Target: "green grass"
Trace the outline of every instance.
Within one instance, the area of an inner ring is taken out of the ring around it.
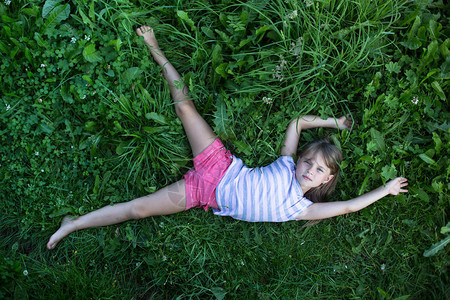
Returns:
[[[222,1],[69,1],[65,4],[49,0],[0,2],[0,54],[0,202],[3,209],[0,219],[0,298],[115,298],[320,299],[444,299],[448,292],[448,262],[449,160],[448,89],[450,44],[447,13],[442,1]],[[131,200],[178,180],[192,166],[189,145],[174,111],[167,86],[134,29],[144,23],[154,27],[161,47],[185,79],[199,111],[233,152],[251,166],[268,165],[278,156],[288,121],[301,114],[310,113],[326,117],[349,113],[361,124],[351,132],[319,129],[303,133],[302,144],[329,133],[343,151],[342,176],[333,200],[346,200],[377,187],[395,176],[406,176],[410,181],[409,194],[386,198],[357,213],[326,220],[314,226],[302,228],[303,223],[246,223],[197,210],[72,233],[51,252],[44,247],[65,214],[81,215],[109,204]]]

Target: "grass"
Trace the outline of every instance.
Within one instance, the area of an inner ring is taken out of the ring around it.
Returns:
[[[0,201],[3,212],[0,218],[0,298],[147,298],[287,299],[294,298],[329,299],[444,299],[448,292],[448,217],[449,137],[447,96],[449,43],[448,18],[442,1],[225,1],[69,1],[64,4],[49,0],[1,2],[0,79]],[[377,187],[395,176],[408,176],[410,183],[409,194],[384,199],[357,213],[326,220],[317,225],[303,228],[303,223],[246,223],[196,210],[72,233],[51,252],[44,247],[65,214],[80,215],[109,204],[126,201],[152,192],[178,179],[192,166],[189,146],[171,103],[167,86],[133,28],[147,23],[155,28],[161,46],[185,79],[199,110],[230,149],[250,166],[269,165],[278,155],[287,123],[297,115],[311,113],[326,117],[350,113],[361,125],[350,133],[319,129],[303,133],[302,143],[329,134],[343,150],[342,176],[333,200],[346,200]]]

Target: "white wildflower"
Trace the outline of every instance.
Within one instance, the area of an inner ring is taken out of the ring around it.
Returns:
[[[44,64],[41,64],[40,67],[42,68],[44,68],[48,65]]]
[[[83,99],[87,98],[86,97],[86,95],[84,95],[80,98]]]
[[[85,38],[84,36],[85,40],[89,41],[90,40],[90,36],[86,35],[85,34]]]
[[[311,0],[306,0],[305,3],[306,7],[309,7],[313,5],[315,3]]]
[[[37,150],[35,153],[35,156],[38,156],[39,154],[39,152]]]
[[[293,19],[298,16],[298,12],[299,11],[295,10],[293,11],[287,15],[287,18]]]
[[[43,101],[42,98],[39,98],[38,101],[40,103],[44,102]]]
[[[8,103],[6,106],[6,111],[10,110],[11,107]]]
[[[273,103],[273,102],[272,98],[267,97],[263,97],[262,99],[264,103],[269,105]]]
[[[412,97],[414,98],[410,101],[414,104],[417,105],[419,101],[420,100],[416,97]]]
[[[24,270],[23,273],[24,276],[27,276],[28,275],[28,271],[26,270]]]
[[[41,172],[44,172],[44,169],[41,169]]]
[[[76,43],[77,39],[74,37],[71,38],[71,43]]]
[[[160,222],[159,227],[162,228],[164,227],[164,222]]]
[[[11,0],[6,0],[4,1],[5,5],[9,6],[11,4]]]
[[[383,272],[385,269],[385,264],[383,263],[380,267],[380,268]]]

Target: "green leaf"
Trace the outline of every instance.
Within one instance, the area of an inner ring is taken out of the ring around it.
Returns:
[[[213,31],[208,27],[204,26],[202,26],[201,29],[204,34],[208,37],[212,39],[215,39],[215,35]]]
[[[68,18],[68,17],[70,13],[70,7],[69,3],[64,5],[59,5],[53,9],[47,19],[41,32],[46,32],[47,29],[52,28],[57,25],[62,21]]]
[[[96,52],[95,46],[94,44],[90,44],[84,48],[83,51],[83,56],[87,62],[98,62],[102,61],[102,58],[99,52],[97,50]]]
[[[391,179],[395,178],[397,173],[397,171],[394,165],[392,163],[391,166],[385,166],[382,168],[382,172],[381,175],[384,183]]]
[[[450,235],[449,235],[442,240],[432,245],[431,248],[425,251],[424,250],[423,256],[428,257],[435,255],[447,245],[450,241]]]
[[[222,101],[220,101],[214,114],[214,116],[215,132],[220,136],[226,137],[229,135],[228,132],[229,119],[228,118],[226,104]]]
[[[42,12],[42,18],[46,18],[48,15],[55,7],[61,0],[47,0],[44,4]]]
[[[227,291],[220,287],[215,287],[211,288],[211,291],[216,298],[216,300],[223,300],[225,297],[227,293]]]
[[[221,64],[215,69],[216,73],[220,74],[222,77],[226,79],[228,76],[227,71],[226,73],[227,66],[228,68],[228,63],[223,63]]]
[[[186,22],[190,26],[192,31],[196,30],[195,29],[195,25],[193,21],[189,18],[187,13],[183,11],[179,10],[177,12],[177,16],[182,20]]]
[[[49,215],[50,218],[56,218],[54,217],[64,216],[68,214],[74,214],[74,210],[71,208],[61,208],[60,210],[56,211],[56,212]]]
[[[42,36],[37,32],[34,33],[34,38],[39,46],[43,47],[47,49],[49,48],[49,44],[42,38]]]
[[[122,74],[122,78],[126,83],[130,83],[133,82],[136,78],[140,76],[143,71],[137,67],[133,67],[128,69]]]
[[[122,42],[120,38],[117,38],[119,39],[109,41],[108,44],[109,46],[113,46],[117,52],[120,52],[120,48],[122,44]]]
[[[60,92],[62,97],[65,102],[72,104],[74,103],[74,100],[67,87],[68,86],[62,86]]]
[[[424,153],[423,153],[418,156],[425,162],[432,165],[434,165],[437,163],[434,160]]]
[[[446,100],[446,96],[443,90],[440,85],[437,81],[435,81],[431,83],[431,85],[441,99],[445,101]]]
[[[242,141],[236,140],[232,142],[237,148],[238,152],[244,153],[246,155],[250,155],[252,154],[251,150],[252,150],[251,146]]]
[[[78,11],[79,13],[82,18],[82,19],[85,24],[89,24],[89,25],[92,29],[95,25],[86,15],[82,10],[80,6],[78,9]]]
[[[447,224],[447,225],[443,227],[441,227],[441,231],[440,232],[441,234],[445,234],[450,232],[450,222],[448,223]]]
[[[381,152],[384,152],[385,150],[385,143],[383,135],[377,130],[373,128],[371,128],[370,131],[372,138],[375,144],[377,149]]]
[[[162,115],[159,114],[155,112],[150,112],[145,115],[146,118],[150,120],[153,120],[158,123],[162,125],[166,125],[167,123],[167,122],[166,118]]]
[[[401,68],[399,64],[397,62],[393,63],[395,62],[391,62],[385,65],[387,70],[391,73],[395,72],[397,74],[401,72]]]

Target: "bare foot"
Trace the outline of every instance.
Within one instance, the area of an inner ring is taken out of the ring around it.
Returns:
[[[150,50],[152,55],[157,63],[161,65],[168,61],[167,60],[164,54],[160,49],[159,45],[155,36],[153,28],[149,26],[141,26],[140,28],[136,29],[136,32],[138,36],[142,36],[144,38],[144,42],[148,47]]]
[[[48,243],[47,242],[47,247],[49,250],[54,249],[58,242],[66,236],[72,232],[76,230],[75,224],[74,223],[75,217],[67,216],[62,219],[60,228],[51,236]]]

